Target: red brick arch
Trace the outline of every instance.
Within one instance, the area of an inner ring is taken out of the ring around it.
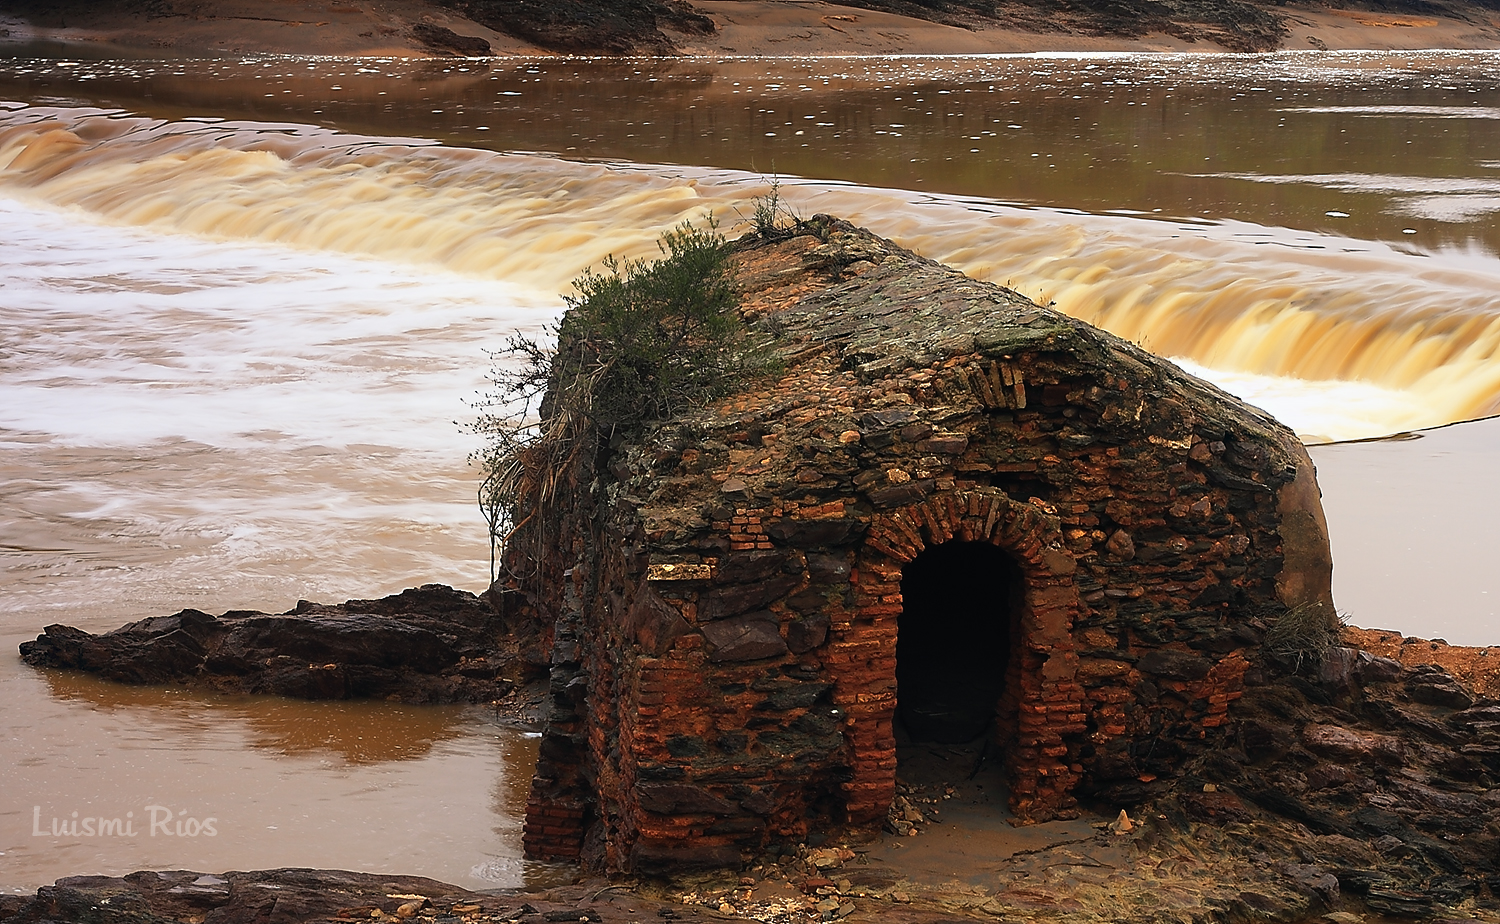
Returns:
[[[1083,689],[1076,679],[1078,660],[1072,631],[1080,604],[1073,578],[1077,561],[1064,547],[1058,518],[1041,504],[1014,501],[996,488],[946,491],[915,504],[876,514],[856,558],[854,607],[845,620],[834,623],[829,656],[836,678],[835,701],[846,716],[846,736],[852,746],[853,777],[845,786],[847,812],[854,823],[882,819],[895,795],[896,637],[903,606],[900,587],[902,568],[925,549],[952,540],[992,543],[1012,556],[1020,568],[1023,586],[1000,722],[1007,744],[1012,810],[1021,820],[1038,821],[1074,815],[1076,803],[1071,793],[1081,774],[1074,742],[1086,729]]]

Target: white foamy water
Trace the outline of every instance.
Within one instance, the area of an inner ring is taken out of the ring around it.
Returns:
[[[1496,413],[1500,402],[1500,261],[1479,252],[1413,253],[1385,244],[1234,222],[1163,221],[1016,207],[988,200],[788,179],[781,186],[792,209],[845,216],[937,260],[1019,290],[1163,355],[1187,359],[1208,378],[1229,373],[1246,398],[1288,416],[1300,432],[1317,439],[1360,438]],[[763,176],[703,168],[584,164],[347,135],[313,127],[240,123],[161,122],[100,110],[27,107],[0,116],[0,187],[21,198],[81,209],[103,219],[155,231],[375,257],[392,264],[431,265],[553,292],[611,252],[627,257],[653,253],[655,236],[672,225],[716,212],[727,224],[753,211],[752,197],[767,191]],[[1348,386],[1365,386],[1395,397],[1380,412],[1370,400],[1348,415]]]
[[[84,216],[0,199],[0,237],[7,242],[0,317],[6,333],[0,391],[0,488],[13,501],[1,516],[8,590],[0,612],[32,611],[94,598],[116,620],[124,588],[133,606],[290,606],[300,596],[366,595],[440,577],[462,586],[483,587],[487,572],[482,524],[475,513],[465,456],[477,443],[455,423],[468,415],[464,402],[483,387],[487,350],[518,329],[534,330],[556,312],[558,298],[489,280],[323,253],[144,233],[100,224]],[[151,566],[99,568],[89,563],[111,549]]]
[[[456,424],[485,377],[486,352],[515,330],[534,330],[557,311],[557,296],[443,270],[275,246],[156,234],[102,224],[83,213],[0,199],[5,266],[0,285],[0,608],[0,777],[0,888],[30,889],[71,873],[120,874],[142,868],[226,869],[304,865],[418,873],[479,887],[522,884],[518,831],[534,744],[471,709],[318,703],[131,688],[27,668],[15,658],[16,646],[53,621],[104,632],[129,619],[194,607],[284,609],[303,598],[328,601],[387,593],[435,579],[478,590],[488,581],[487,547],[465,456],[476,441]],[[50,825],[79,816],[129,820],[136,837],[50,836]],[[215,823],[215,836],[169,837],[149,825],[152,804]]]

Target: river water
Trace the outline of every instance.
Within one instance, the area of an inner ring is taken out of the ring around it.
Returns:
[[[267,56],[207,61],[0,59],[0,526],[0,646],[9,650],[53,621],[99,630],[178,607],[288,609],[298,600],[374,596],[432,580],[481,589],[488,565],[464,429],[494,347],[557,316],[569,279],[608,255],[649,255],[661,230],[712,214],[731,234],[773,177],[792,210],[844,215],[917,250],[1113,330],[1276,413],[1312,443],[1377,437],[1500,413],[1500,54],[1410,53],[1251,56],[1074,56],[657,62],[316,59]],[[31,888],[65,874],[179,866],[212,870],[300,864],[420,873],[475,887],[548,875],[519,861],[518,827],[532,744],[481,709],[299,703],[118,687],[34,671],[0,657],[0,888]],[[1500,429],[1483,422],[1393,440],[1316,447],[1338,562],[1335,596],[1356,622],[1482,645],[1493,640],[1494,466]],[[136,837],[53,835],[76,814],[136,821]],[[171,837],[149,823],[167,809],[201,833]]]

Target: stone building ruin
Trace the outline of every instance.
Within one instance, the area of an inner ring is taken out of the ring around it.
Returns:
[[[1330,607],[1331,562],[1312,464],[1293,433],[1270,417],[1127,342],[993,285],[975,281],[835,219],[819,216],[785,239],[740,241],[737,253],[746,320],[773,335],[785,372],[561,471],[560,526],[509,547],[508,618],[536,620],[553,631],[549,710],[524,830],[527,854],[636,873],[740,862],[742,855],[828,825],[866,826],[883,820],[895,794],[898,735],[942,741],[989,735],[1005,760],[1011,809],[1022,822],[1067,817],[1090,795],[1123,799],[1221,737],[1266,625],[1291,608]]]

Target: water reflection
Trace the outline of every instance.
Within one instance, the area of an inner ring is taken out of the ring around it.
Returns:
[[[120,874],[148,868],[184,868],[211,871],[298,866],[410,873],[475,887],[507,887],[556,878],[558,871],[522,862],[518,834],[535,757],[535,737],[497,724],[494,715],[479,707],[417,707],[383,703],[315,703],[110,684],[67,672],[30,670],[9,656],[0,671],[0,738],[8,742],[0,755],[0,889],[33,889],[68,874]],[[54,835],[50,821],[75,816],[136,820],[131,836]],[[201,821],[214,818],[214,835],[174,836],[148,827],[153,804]],[[10,652],[18,638],[0,638]]]
[[[477,717],[469,706],[413,706],[380,702],[307,702],[268,696],[216,695],[188,689],[115,684],[74,671],[38,670],[53,700],[85,706],[100,716],[122,711],[134,713],[127,721],[147,721],[159,726],[159,736],[187,743],[221,735],[227,727],[239,726],[245,745],[278,755],[337,760],[350,765],[371,765],[389,761],[418,760],[430,754],[437,743],[456,740],[474,733]],[[503,806],[514,808],[518,800],[511,797]],[[524,789],[518,803],[524,805]]]
[[[1229,218],[1435,249],[1453,247],[1500,252],[1500,230],[1492,220],[1500,123],[1493,115],[1500,70],[1494,53],[1408,53],[1244,56],[1193,55],[601,62],[581,58],[479,62],[291,58],[153,62],[14,61],[0,68],[0,95],[33,100],[69,93],[167,118],[203,117],[306,120],[353,131],[410,134],[498,150],[553,152],[565,157],[712,166],[1146,216]]]

